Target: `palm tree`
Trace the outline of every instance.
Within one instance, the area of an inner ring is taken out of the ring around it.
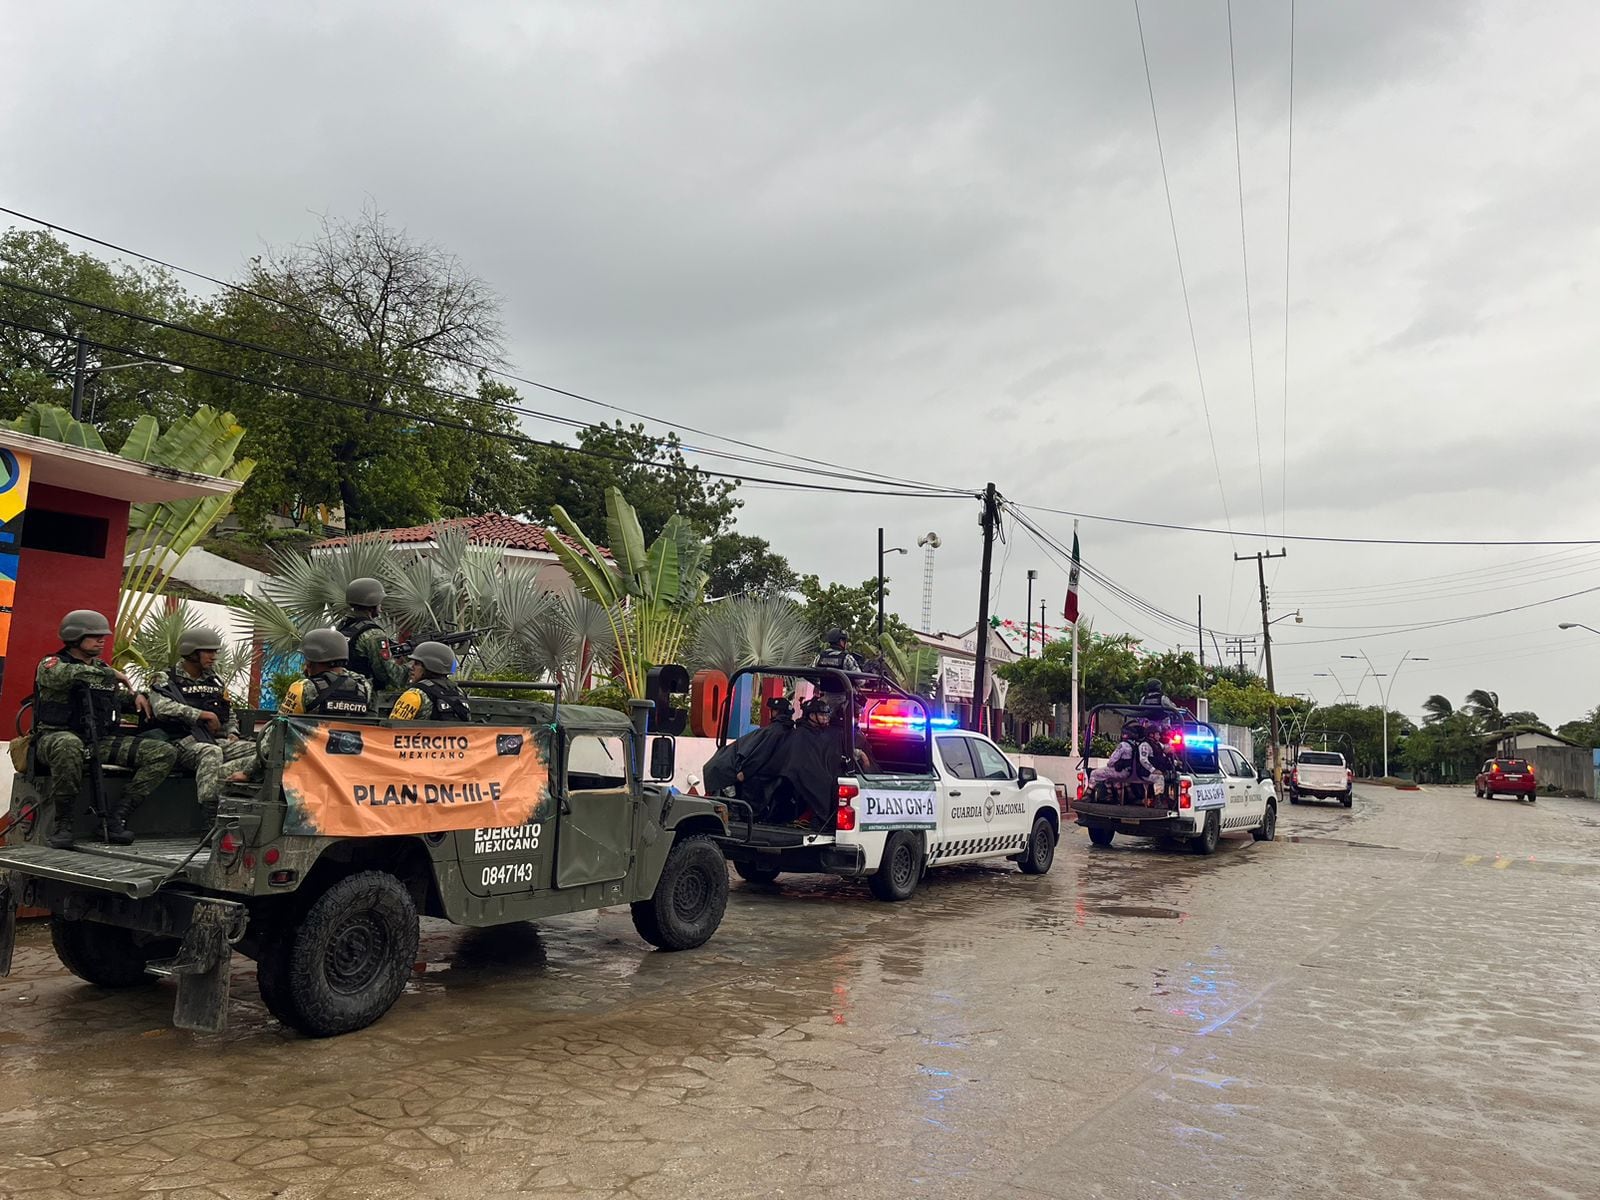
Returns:
[[[1500,708],[1498,693],[1481,689],[1477,689],[1468,693],[1463,706],[1479,723],[1486,732],[1498,731],[1505,727],[1505,718]]]
[[[1428,714],[1425,719],[1426,723],[1431,724],[1448,719],[1455,711],[1452,701],[1440,694],[1433,694],[1423,704],[1424,711]]]
[[[801,606],[786,597],[766,597],[743,595],[722,599],[710,605],[699,620],[687,655],[691,666],[717,669],[730,675],[740,667],[760,664],[806,667],[814,656],[818,633],[806,617]]]

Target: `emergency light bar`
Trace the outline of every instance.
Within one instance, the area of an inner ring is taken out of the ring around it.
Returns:
[[[930,716],[918,710],[913,706],[897,700],[888,700],[879,702],[867,711],[864,723],[868,728],[922,732],[927,729],[945,729],[956,728],[960,722],[954,717]]]

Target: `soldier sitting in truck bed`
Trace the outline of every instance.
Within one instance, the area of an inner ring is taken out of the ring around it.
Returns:
[[[134,771],[115,807],[103,815],[108,841],[124,846],[135,840],[125,823],[130,815],[171,772],[178,754],[170,744],[119,730],[118,717],[127,701],[148,717],[152,711],[147,696],[134,692],[127,676],[99,659],[112,629],[104,615],[91,610],[74,610],[65,616],[59,629],[63,648],[40,663],[36,675],[32,741],[36,760],[48,764],[50,779],[48,795],[54,806],[54,822],[47,844],[54,849],[72,849],[77,805],[88,754],[103,764],[130,768]],[[104,797],[96,794],[94,803],[103,803]]]

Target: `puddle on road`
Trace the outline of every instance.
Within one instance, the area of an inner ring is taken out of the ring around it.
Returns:
[[[1182,920],[1187,918],[1187,913],[1177,909],[1154,906],[1120,905],[1086,905],[1087,912],[1108,916],[1151,919],[1171,919]]]

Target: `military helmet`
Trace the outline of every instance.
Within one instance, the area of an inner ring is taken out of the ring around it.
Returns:
[[[221,634],[214,629],[202,627],[183,631],[180,637],[178,645],[180,657],[185,657],[201,651],[220,651],[223,639]]]
[[[62,620],[59,632],[64,645],[74,645],[83,638],[93,636],[107,636],[113,631],[105,615],[93,610],[72,610]]]
[[[1164,686],[1161,680],[1152,678],[1145,681],[1143,685],[1144,694],[1159,693],[1164,692]]]
[[[450,674],[455,668],[455,657],[451,648],[437,641],[424,641],[415,646],[409,656],[411,660],[418,663],[428,671],[438,674]]]
[[[836,627],[827,632],[825,642],[831,646],[838,646],[844,643],[848,640],[847,635],[843,629]]]
[[[367,607],[376,608],[382,605],[386,598],[386,591],[382,582],[376,578],[362,577],[351,581],[346,585],[345,596],[347,604],[353,607]]]
[[[335,629],[325,628],[308,631],[303,637],[299,651],[308,663],[324,663],[346,661],[349,656],[349,643],[345,636]]]
[[[832,714],[832,706],[829,701],[821,696],[814,696],[804,701],[801,707],[803,715],[807,716]]]

